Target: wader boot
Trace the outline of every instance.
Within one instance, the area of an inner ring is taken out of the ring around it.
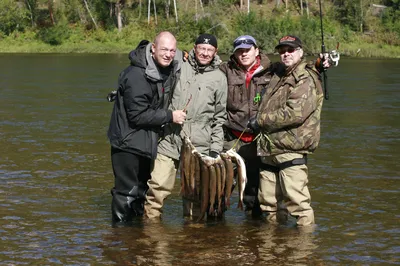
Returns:
[[[261,217],[262,213],[258,199],[259,179],[259,165],[260,163],[258,157],[257,160],[250,160],[245,162],[246,166],[247,181],[245,189],[244,194],[243,202],[245,207],[245,212],[255,218]]]
[[[133,217],[139,216],[143,216],[144,210],[144,204],[146,192],[148,188],[147,182],[150,177],[150,169],[151,159],[127,152],[112,148],[111,155],[113,168],[115,179],[115,183],[114,188],[110,191],[113,197],[111,206],[112,216],[112,222],[115,223],[121,222],[126,223],[132,221]]]

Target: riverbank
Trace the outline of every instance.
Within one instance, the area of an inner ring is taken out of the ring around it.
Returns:
[[[16,33],[6,37],[0,38],[0,53],[118,53],[125,54],[134,49],[139,41],[143,39],[150,39],[153,37],[147,37],[143,34],[131,34],[127,35],[123,33],[98,31],[91,34],[87,34],[82,37],[77,38],[76,36],[83,36],[78,34],[71,34],[71,37],[65,40],[59,45],[50,45],[38,39],[35,32]],[[391,46],[380,43],[374,43],[364,42],[360,37],[352,42],[339,42],[339,51],[342,56],[369,58],[400,58],[400,46],[395,45]],[[223,54],[231,54],[231,41],[226,37],[219,38],[219,52]],[[193,43],[184,40],[182,41],[178,39],[178,46],[182,49],[189,50],[193,47]],[[261,47],[264,52],[268,54],[273,54],[274,50],[272,49],[273,45],[269,45],[267,48]],[[320,52],[316,48],[312,49],[305,48],[306,52],[310,54],[316,54]],[[331,47],[327,42],[326,48],[331,51],[337,47]]]

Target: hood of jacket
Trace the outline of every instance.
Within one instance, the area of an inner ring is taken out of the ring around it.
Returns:
[[[194,49],[193,49],[189,52],[188,61],[189,63],[196,72],[206,72],[213,71],[217,69],[219,69],[220,66],[222,61],[218,55],[215,55],[213,59],[209,65],[205,65],[205,66],[199,64],[195,57]]]
[[[148,42],[150,41],[142,40],[136,48],[129,53],[129,59],[132,66],[136,66],[145,69],[145,74],[147,78],[155,82],[162,80],[162,77],[154,60],[152,56],[151,49],[152,43]],[[181,63],[182,53],[180,50],[177,50],[176,54],[172,62],[173,72],[175,73],[179,71],[181,67]]]

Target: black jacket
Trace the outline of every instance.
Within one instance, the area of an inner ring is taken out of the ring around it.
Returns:
[[[179,76],[180,70],[180,63],[177,59],[172,62],[169,75],[163,77],[156,65],[151,56],[151,43],[142,41],[135,50],[130,53],[129,57],[131,61],[131,65],[122,71],[119,77],[117,94],[112,113],[108,133],[109,140],[112,147],[153,159],[156,157],[159,134],[163,125],[172,122],[172,111],[167,109],[172,91]]]

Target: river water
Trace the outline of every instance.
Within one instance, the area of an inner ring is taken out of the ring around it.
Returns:
[[[342,58],[338,67],[328,71],[329,100],[323,103],[321,143],[315,154],[309,157],[310,187],[317,226],[303,230],[292,226],[277,226],[249,218],[234,205],[226,212],[224,220],[196,224],[183,219],[178,186],[167,202],[162,223],[147,224],[137,221],[132,227],[112,228],[110,222],[110,189],[113,185],[109,146],[106,135],[112,105],[106,101],[106,94],[115,87],[118,74],[128,63],[127,55],[100,55],[5,54],[0,56],[0,201],[0,265],[400,265],[400,259],[400,179],[398,159],[400,151],[400,60]],[[235,190],[232,201],[238,198]]]

